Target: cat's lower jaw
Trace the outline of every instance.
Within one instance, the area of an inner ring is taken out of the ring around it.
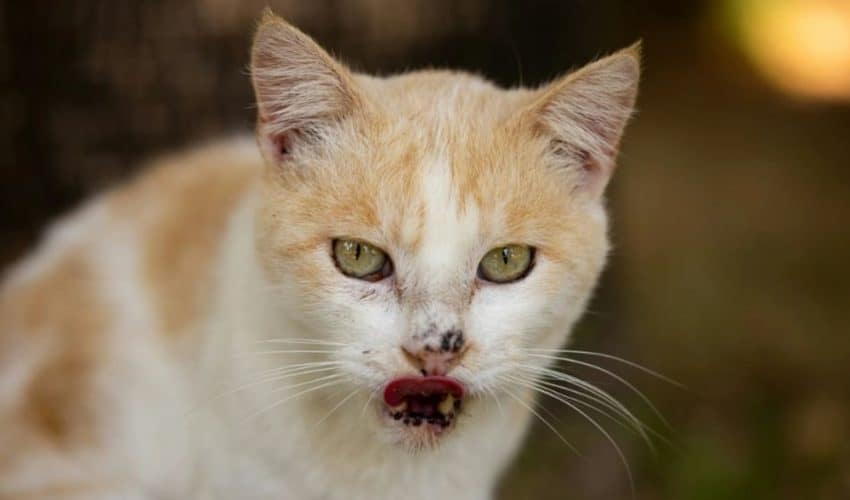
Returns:
[[[387,411],[383,411],[380,416],[382,424],[391,429],[396,435],[396,444],[401,447],[414,454],[422,451],[436,449],[440,444],[442,440],[454,427],[453,423],[443,426],[437,424],[419,421],[419,424],[409,419],[406,423],[401,419],[396,419],[395,415]]]

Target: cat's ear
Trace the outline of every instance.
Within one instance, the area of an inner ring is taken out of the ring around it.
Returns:
[[[640,72],[640,41],[632,46],[590,64],[557,80],[541,89],[529,110],[536,130],[550,141],[550,149],[555,161],[567,168],[578,169],[577,181],[582,189],[594,196],[602,194],[613,171],[621,136],[634,108]]]
[[[262,153],[268,162],[279,163],[285,161],[300,147],[314,144],[322,140],[328,127],[341,120],[359,106],[360,100],[352,74],[309,37],[267,9],[264,13],[254,38],[251,60],[251,75],[258,108],[258,139]]]

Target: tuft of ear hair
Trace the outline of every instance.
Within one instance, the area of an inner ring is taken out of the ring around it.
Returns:
[[[295,148],[304,143],[316,141],[327,127],[342,119],[359,106],[360,100],[353,78],[348,70],[334,59],[307,35],[291,25],[267,8],[264,12],[254,38],[251,57],[251,76],[258,108],[258,139],[262,153],[267,161],[278,164],[287,160]]]
[[[536,128],[550,140],[551,150],[557,160],[567,166],[580,165],[580,187],[595,196],[601,195],[613,171],[620,140],[627,122],[633,112],[637,95],[640,72],[641,41],[562,77],[539,90],[537,98],[530,108]]]

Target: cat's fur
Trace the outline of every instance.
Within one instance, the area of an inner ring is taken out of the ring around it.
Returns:
[[[639,71],[638,48],[629,48],[537,89],[502,90],[480,78],[460,72],[420,71],[383,79],[352,73],[299,31],[268,13],[259,26],[253,51],[252,76],[259,104],[258,141],[232,140],[162,160],[128,184],[101,195],[53,226],[38,249],[8,272],[0,296],[0,499],[60,498],[490,499],[498,476],[517,449],[530,420],[531,394],[504,381],[520,364],[543,365],[544,361],[526,356],[525,347],[559,347],[581,313],[603,267],[608,246],[602,194],[614,164],[618,142],[634,102]],[[379,392],[392,376],[417,373],[399,348],[408,337],[433,329],[462,328],[470,349],[450,374],[465,383],[470,396],[455,428],[435,442],[426,442],[384,417]],[[346,277],[334,267],[329,244],[335,237],[353,237],[377,244],[392,257],[396,274],[375,284]],[[526,279],[499,286],[476,278],[477,263],[489,249],[510,242],[535,246],[537,264]],[[313,361],[335,361],[328,370],[275,382],[263,378],[266,369]],[[330,385],[296,397],[312,380],[324,376]],[[321,343],[262,342],[274,339],[314,339]],[[269,350],[324,351],[269,354]]]

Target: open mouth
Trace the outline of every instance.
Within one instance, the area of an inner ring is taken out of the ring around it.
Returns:
[[[409,426],[419,426],[424,423],[430,426],[435,430],[442,430],[451,425],[461,408],[464,391],[464,386],[455,379],[443,376],[409,376],[393,379],[384,390],[384,401],[392,418]]]

